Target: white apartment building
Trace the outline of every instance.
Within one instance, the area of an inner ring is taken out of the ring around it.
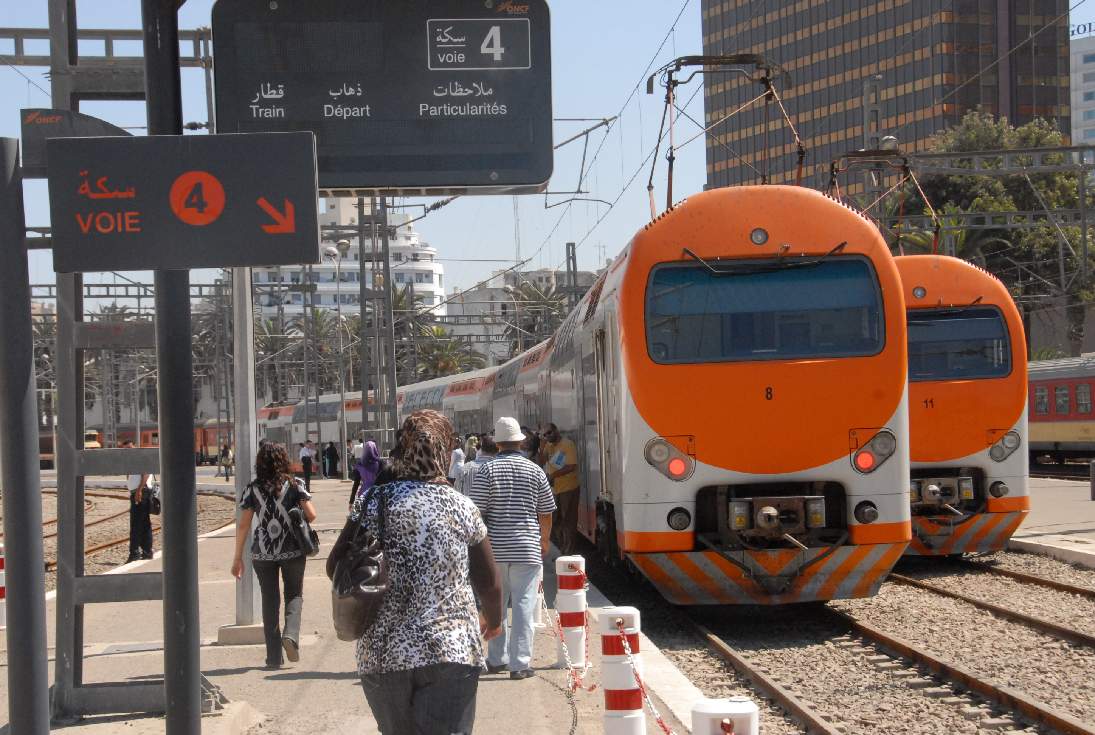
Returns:
[[[389,241],[392,277],[395,286],[401,289],[412,284],[416,299],[421,305],[429,307],[442,303],[445,297],[444,268],[437,260],[437,249],[420,239],[409,214],[389,209],[389,222],[395,229],[395,237]],[[344,313],[359,313],[359,284],[362,276],[357,239],[351,234],[341,236],[350,242],[349,250],[339,266],[333,258],[324,257],[321,263],[311,266],[311,281],[317,286],[309,301],[317,308],[335,309],[340,301]],[[255,267],[253,279],[256,292],[255,301],[263,317],[273,317],[281,310],[287,316],[298,315],[304,312],[305,294],[292,288],[306,283],[308,275],[306,266]],[[321,200],[320,226],[354,226],[357,222],[356,199],[340,197]],[[372,287],[372,264],[366,260],[364,276],[367,286]],[[433,313],[440,315],[446,314],[446,307],[442,304]],[[324,249],[333,243],[324,241]]]
[[[1071,137],[1073,145],[1095,145],[1095,35],[1079,38],[1073,38],[1070,43],[1071,103]]]

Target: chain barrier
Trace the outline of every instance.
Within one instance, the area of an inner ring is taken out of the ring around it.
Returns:
[[[582,667],[575,667],[569,652],[561,622],[561,617],[557,611],[553,616],[552,611],[548,608],[545,597],[541,596],[541,603],[544,615],[551,621],[552,628],[562,650],[567,673],[568,686],[571,692],[575,692],[581,689],[592,692],[596,689],[596,684],[586,685],[584,681],[585,671],[592,668],[589,656],[589,644],[590,630],[588,608],[584,615],[585,639],[584,663]],[[575,565],[571,565],[570,570],[579,572],[583,589],[588,589],[588,579],[584,572],[575,569]]]
[[[666,735],[675,735],[674,731],[668,725],[654,704],[640,675],[630,647],[622,618],[617,618],[614,625],[620,633],[624,652],[632,671],[633,676],[644,701],[651,714],[659,727]]]

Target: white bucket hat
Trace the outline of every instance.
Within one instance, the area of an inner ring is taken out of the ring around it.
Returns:
[[[494,436],[495,441],[499,443],[522,442],[526,437],[522,432],[519,423],[516,419],[509,417],[503,417],[498,419],[495,425]]]

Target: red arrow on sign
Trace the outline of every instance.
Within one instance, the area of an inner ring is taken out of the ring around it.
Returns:
[[[284,214],[276,209],[265,197],[260,197],[257,201],[258,206],[264,210],[275,222],[275,224],[262,225],[262,229],[267,233],[272,234],[286,234],[296,232],[295,221],[295,209],[293,204],[287,199],[284,200]]]

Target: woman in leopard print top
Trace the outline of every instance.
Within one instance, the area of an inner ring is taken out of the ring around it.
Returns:
[[[360,522],[376,529],[381,495],[386,499],[386,527],[383,545],[389,571],[389,587],[376,622],[357,643],[358,670],[369,705],[383,735],[423,733],[470,733],[474,719],[476,690],[483,661],[482,636],[489,639],[501,633],[501,587],[483,521],[475,505],[449,485],[445,471],[454,434],[448,419],[437,411],[417,411],[404,421],[391,470],[394,480],[359,495],[327,565],[330,575],[346,541]],[[482,615],[477,614],[473,587],[482,604]]]

